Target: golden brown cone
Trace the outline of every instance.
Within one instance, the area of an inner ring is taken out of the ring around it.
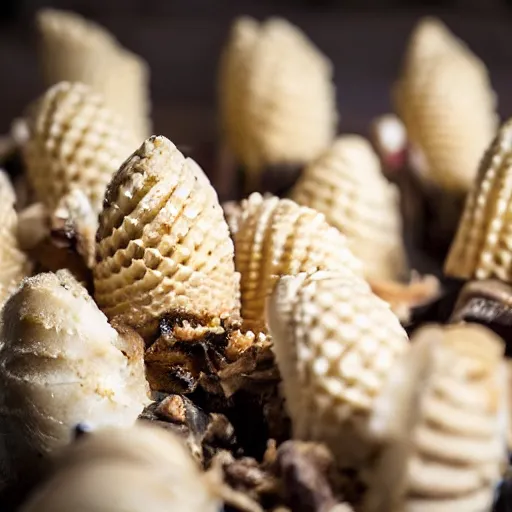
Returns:
[[[147,395],[148,387],[144,376],[143,340],[134,333],[130,335],[117,331],[109,325],[105,316],[98,308],[83,286],[78,283],[68,271],[64,270],[56,273],[48,273],[25,279],[3,308],[1,338],[4,343],[0,351],[0,380],[2,387],[0,409],[1,423],[2,457],[10,476],[26,470],[53,450],[61,447],[71,441],[73,428],[82,421],[96,427],[109,425],[126,426],[132,425],[149,401]]]
[[[394,89],[394,100],[397,110],[407,129],[408,136],[414,151],[421,176],[427,184],[450,192],[465,193],[471,186],[477,171],[478,164],[483,152],[495,133],[497,121],[495,94],[492,89],[486,68],[479,58],[473,54],[465,44],[449,32],[442,22],[428,18],[419,23],[411,38],[402,74]]]
[[[117,317],[146,336],[154,334],[163,315],[185,313],[196,317],[229,315],[237,312],[239,297],[239,278],[234,269],[233,243],[216,194],[204,173],[194,161],[184,157],[171,141],[161,136],[150,138],[128,159],[114,176],[108,187],[97,236],[97,262],[94,268],[95,299],[109,318]]]
[[[402,223],[400,212],[398,188],[386,180],[383,175],[378,157],[367,140],[357,135],[345,135],[338,138],[330,148],[318,159],[307,167],[291,192],[291,198],[299,204],[312,208],[324,214],[327,222],[346,235],[350,250],[363,262],[365,275],[372,278],[389,279],[399,279],[408,275],[406,255],[402,235]]]
[[[249,179],[254,185],[264,167],[283,164],[302,165],[317,157],[333,140],[337,122],[337,116],[331,64],[297,27],[280,18],[272,18],[261,24],[250,18],[242,17],[235,22],[221,62],[219,97],[224,134],[229,145],[249,174]]]
[[[25,277],[31,272],[31,264],[27,256],[20,248],[17,235],[18,225],[18,218],[15,208],[16,197],[12,185],[8,176],[4,171],[0,170],[0,309],[5,302],[21,281]]]
[[[106,29],[95,23],[86,19],[75,13],[52,9],[44,9],[39,11],[37,19],[40,36],[40,56],[46,85],[50,86],[62,81],[81,82],[88,85],[103,96],[108,106],[124,119],[132,132],[136,135],[138,144],[151,134],[149,87],[149,69],[147,63],[138,56],[124,49]]]
[[[295,438],[323,442],[329,446],[340,466],[357,467],[376,447],[367,437],[367,424],[375,399],[400,355],[408,349],[407,335],[387,304],[372,293],[370,287],[361,277],[344,273],[321,271],[309,275],[302,273],[296,276],[285,276],[280,279],[269,301],[267,315],[277,361],[283,381],[283,388]]]
[[[258,193],[253,193],[241,203],[242,212],[239,219],[238,230],[234,235],[236,269],[241,275],[241,291],[242,317],[247,328],[256,331],[265,330],[265,303],[267,296],[271,293],[278,278],[282,275],[295,275],[300,272],[313,271],[322,269],[335,270],[361,274],[362,266],[360,262],[350,251],[346,238],[338,230],[327,223],[324,216],[311,208],[300,206],[292,200],[273,197],[264,198]]]
[[[494,277],[512,283],[512,232],[511,228],[512,180],[512,118],[503,125],[482,159],[476,181],[467,198],[458,229],[445,263],[444,271],[449,276],[467,279],[484,279]]]
[[[424,511],[482,512],[491,508],[495,488],[506,460],[506,423],[507,419],[506,378],[503,341],[485,327],[474,324],[461,324],[446,327],[435,325],[424,327],[415,333],[411,341],[411,349],[389,375],[389,379],[377,401],[369,430],[384,447],[374,467],[364,512],[387,512],[391,510]]]
[[[176,435],[168,430],[142,423],[129,429],[109,428],[90,433],[63,452],[56,462],[56,471],[52,478],[37,489],[22,508],[22,512],[67,512],[72,509],[84,512],[119,512],[129,510],[133,512],[167,512],[171,510],[193,512],[217,512],[221,506],[221,500],[211,473],[202,473],[195,463],[187,449]]]
[[[78,83],[61,82],[49,89],[34,107],[29,124],[30,136],[24,148],[24,157],[28,176],[38,200],[46,204],[50,211],[54,209],[62,198],[73,188],[80,188],[89,198],[97,214],[101,209],[105,189],[112,175],[136,147],[134,134],[126,130],[122,119],[104,105],[103,99],[86,85]]]

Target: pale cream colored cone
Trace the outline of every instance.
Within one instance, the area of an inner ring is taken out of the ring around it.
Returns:
[[[233,245],[216,193],[203,172],[195,162],[184,157],[174,145],[163,136],[150,138],[128,159],[114,176],[108,188],[97,237],[97,262],[94,268],[95,299],[109,318],[117,317],[144,335],[156,333],[159,319],[166,314],[183,314],[192,315],[199,319],[203,316],[220,316],[236,313],[239,297],[239,278],[234,269]]]
[[[113,174],[136,147],[136,139],[133,133],[125,128],[123,120],[114,112],[105,106],[103,99],[84,84],[62,82],[50,88],[34,106],[31,113],[29,124],[30,136],[24,147],[24,157],[28,176],[38,200],[46,204],[50,211],[55,208],[61,199],[74,188],[79,188],[88,196],[94,209],[97,213],[101,210],[105,189]]]
[[[129,429],[110,428],[91,433],[68,448],[57,460],[55,473],[50,480],[42,484],[20,510],[24,512],[66,512],[72,509],[84,512],[119,512],[129,510],[133,512],[167,512],[171,510],[193,512],[215,512],[221,509],[220,493],[215,487],[211,473],[206,474],[201,471],[180,439],[168,430],[142,423]]]
[[[150,108],[149,89],[149,69],[146,62],[138,56],[122,48],[116,39],[105,28],[74,13],[52,9],[44,9],[38,13],[38,27],[40,34],[40,53],[45,80],[48,86],[62,81],[83,82],[104,96],[108,106],[125,119],[131,129],[136,135],[139,143],[151,134],[151,126],[149,115]]]
[[[257,21],[248,17],[241,17],[233,24],[229,40],[221,55],[218,90],[220,115],[222,134],[236,158],[242,161],[251,150],[247,134],[251,127],[247,124],[249,120],[244,109],[244,102],[247,98],[248,92],[246,79],[250,71],[252,50],[258,38],[259,26]]]
[[[504,343],[493,332],[479,325],[463,324],[444,327],[435,325],[422,328],[412,338],[410,351],[389,375],[389,380],[377,401],[370,426],[372,434],[384,445],[373,472],[365,505],[364,512],[412,511],[424,511],[482,512],[490,510],[496,485],[499,481],[506,462],[506,439],[508,415],[506,393],[507,380],[504,362]]]
[[[13,474],[26,470],[26,466],[36,462],[39,458],[71,441],[73,428],[82,421],[93,427],[100,427],[109,425],[126,426],[133,424],[148,401],[148,387],[144,376],[143,341],[136,333],[119,333],[112,328],[85,289],[66,270],[27,278],[7,302],[3,310],[1,339],[4,343],[0,351],[0,377],[2,384],[2,395],[0,405],[0,420],[1,440],[6,442],[2,448],[2,459]]]
[[[399,357],[408,347],[407,335],[387,304],[372,293],[368,284],[359,276],[335,272],[321,271],[309,275],[285,276],[280,279],[269,301],[267,315],[277,361],[283,381],[283,388],[287,408],[291,417],[294,436],[299,439],[325,442],[331,449],[339,466],[357,467],[376,447],[367,436],[367,423],[372,411],[373,402]]]
[[[512,215],[511,211],[512,197],[512,120],[508,120],[500,129],[481,162],[476,181],[468,196],[458,229],[445,263],[444,273],[452,277],[468,279],[484,279],[494,277],[512,283],[512,232],[511,225]]]
[[[457,53],[469,51],[464,43],[452,33],[446,25],[438,18],[431,16],[425,16],[418,22],[410,36],[403,63],[403,71],[405,75],[409,76],[414,74],[428,59],[435,58],[447,52]]]
[[[241,275],[241,288],[242,316],[247,327],[256,331],[265,329],[265,303],[267,296],[271,293],[278,278],[282,275],[295,275],[301,272],[323,269],[362,273],[362,264],[349,250],[346,238],[335,228],[329,225],[322,214],[312,209],[299,205],[292,200],[273,197],[264,198],[258,193],[253,193],[241,203],[242,210],[237,231],[234,236],[236,269]]]
[[[32,266],[25,253],[20,249],[17,235],[18,225],[18,217],[15,208],[16,197],[10,179],[4,171],[0,170],[0,309],[10,295],[15,289],[24,277],[30,274]]]
[[[264,167],[284,164],[303,165],[318,156],[333,140],[337,122],[335,91],[332,82],[332,65],[298,28],[280,18],[272,18],[260,24],[248,17],[236,20],[221,63],[219,92],[222,124],[229,145],[249,173],[249,180],[256,181]]]
[[[416,166],[425,184],[454,193],[465,193],[471,186],[476,175],[478,164],[483,152],[493,137],[497,126],[496,97],[490,83],[487,71],[480,59],[476,56],[439,21],[428,18],[419,24],[411,38],[402,74],[393,91],[396,108],[406,127],[409,140],[416,158]]]
[[[310,207],[324,214],[328,222],[346,235],[350,249],[363,263],[366,277],[390,279],[404,278],[408,274],[406,257],[402,234],[402,225],[399,202],[399,192],[396,186],[388,182],[382,173],[378,158],[368,141],[362,137],[355,135],[344,135],[336,140],[334,144],[318,159],[308,166],[291,192],[291,198],[299,204]]]

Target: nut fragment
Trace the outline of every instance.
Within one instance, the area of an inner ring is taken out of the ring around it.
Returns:
[[[403,71],[394,91],[394,98],[397,110],[406,126],[408,136],[416,154],[422,177],[429,184],[450,192],[464,193],[471,187],[481,155],[494,135],[497,123],[495,94],[492,90],[486,68],[464,43],[457,38],[438,19],[424,18],[417,26],[411,37]]]
[[[225,135],[232,149],[249,172],[250,186],[257,184],[261,171],[267,166],[286,164],[304,164],[318,156],[330,143],[334,136],[337,120],[331,63],[320,53],[300,30],[283,19],[272,18],[261,24],[250,18],[240,18],[235,23],[221,63],[220,78],[220,106]]]
[[[398,358],[408,348],[407,335],[387,304],[372,293],[367,283],[359,277],[331,272],[317,272],[309,276],[303,273],[293,277],[289,276],[282,277],[269,301],[268,318],[278,364],[282,377],[287,407],[290,414],[295,438],[325,442],[331,449],[339,466],[357,465],[376,448],[367,437],[367,422],[372,410],[374,400]]]
[[[91,21],[85,19],[75,13],[51,9],[43,9],[38,14],[38,28],[40,35],[40,55],[45,81],[49,87],[61,81],[80,82],[88,85],[104,97],[107,105],[125,120],[130,129],[136,134],[138,143],[150,135],[151,129],[149,115],[150,106],[149,91],[149,69],[147,63],[138,56],[124,49],[106,29]]]
[[[412,311],[418,307],[425,306],[438,298],[441,291],[440,281],[434,276],[430,275],[421,276],[413,272],[409,283],[403,283],[392,280],[368,279],[370,285],[373,292],[379,297],[388,303],[403,325],[411,323]]]
[[[38,200],[44,203],[52,210],[56,207],[60,199],[74,187],[82,189],[90,199],[96,214],[100,211],[106,186],[112,175],[126,158],[131,154],[135,146],[133,134],[125,129],[122,119],[104,105],[103,99],[87,86],[79,83],[62,82],[49,89],[34,107],[29,124],[30,136],[24,148],[24,155],[28,176]]]
[[[0,170],[0,308],[23,278],[29,274],[31,269],[31,265],[25,253],[20,250],[17,236],[18,224],[18,217],[14,207],[16,199],[14,191],[8,176],[4,171]]]
[[[210,473],[202,474],[180,439],[171,433],[157,427],[144,425],[125,429],[106,429],[86,435],[67,449],[57,461],[57,471],[49,481],[40,487],[22,508],[22,512],[66,512],[70,510],[79,510],[85,512],[103,512],[107,510],[114,512],[129,510],[133,512],[166,512],[170,510],[193,512],[218,512],[221,508],[221,500],[215,486],[217,476]]]
[[[108,188],[97,234],[97,262],[94,268],[95,288],[95,299],[109,318],[117,317],[147,337],[157,332],[159,319],[166,314],[194,315],[198,320],[206,316],[218,317],[237,312],[239,275],[234,271],[233,244],[216,194],[204,173],[194,161],[184,157],[168,139],[160,136],[150,138],[128,159],[114,176]]]
[[[495,277],[507,282],[512,282],[512,232],[510,228],[510,205],[512,201],[512,118],[502,126],[482,159],[474,185],[467,198],[463,214],[456,235],[445,263],[445,273],[451,277],[485,279]]]
[[[402,237],[402,225],[399,206],[399,192],[396,186],[388,182],[382,174],[378,158],[367,139],[356,135],[344,135],[336,140],[334,144],[318,159],[308,166],[291,192],[291,198],[299,204],[310,207],[324,214],[327,221],[347,236],[348,244],[354,255],[360,259],[364,266],[365,275],[377,278],[396,279],[407,275],[407,263]]]
[[[335,228],[326,223],[325,216],[310,208],[297,205],[294,201],[272,197],[264,198],[257,192],[242,201],[242,211],[238,224],[238,231],[234,234],[236,268],[241,274],[241,287],[242,315],[247,328],[257,331],[265,329],[265,299],[272,291],[277,279],[282,275],[290,275],[324,269],[361,273],[361,263],[354,257],[349,248],[345,237]]]
[[[430,326],[420,329],[413,337],[410,351],[394,369],[376,405],[371,423],[371,432],[380,439],[384,446],[372,478],[365,508],[368,512],[387,512],[391,510],[417,511],[421,510],[479,512],[490,510],[496,485],[506,462],[506,436],[507,406],[505,389],[507,384],[503,356],[503,342],[487,328],[473,324],[463,324],[446,327]]]
[[[26,279],[4,307],[1,336],[4,344],[0,352],[0,380],[2,388],[0,423],[3,456],[9,472],[22,471],[52,450],[69,442],[75,425],[83,421],[97,427],[108,425],[132,425],[147,402],[147,386],[144,375],[142,340],[131,331],[116,332],[109,324],[85,289],[66,271],[60,271],[55,274],[49,273]]]

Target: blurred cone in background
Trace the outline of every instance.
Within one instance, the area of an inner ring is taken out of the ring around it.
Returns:
[[[40,35],[40,58],[45,81],[48,86],[64,81],[85,83],[103,95],[111,109],[121,114],[142,142],[151,132],[149,113],[150,109],[149,87],[149,68],[143,59],[123,48],[113,36],[104,28],[74,13],[43,8],[38,15],[38,28]]]
[[[426,196],[432,224],[428,228],[429,245],[443,258],[454,233],[464,204],[464,200],[476,176],[479,161],[497,129],[496,98],[484,63],[438,19],[428,17],[421,20],[411,35],[401,75],[393,90],[393,99],[398,113],[406,128],[410,147],[410,163]]]
[[[317,157],[331,144],[336,132],[338,117],[336,109],[335,89],[332,79],[333,71],[331,63],[298,28],[283,19],[271,18],[262,24],[246,16],[236,20],[221,60],[219,82],[219,95],[220,113],[223,135],[229,148],[245,171],[245,189],[250,191],[265,189],[273,193],[283,192],[275,189],[277,181],[282,188],[296,177],[296,172]],[[272,176],[266,184],[265,174]]]

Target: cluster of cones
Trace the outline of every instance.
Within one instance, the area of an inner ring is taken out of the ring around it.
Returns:
[[[353,506],[366,512],[411,511],[486,511],[492,508],[494,491],[505,470],[508,415],[504,333],[470,301],[486,300],[512,311],[512,240],[509,229],[511,125],[506,123],[496,134],[495,100],[483,64],[437,20],[425,19],[413,34],[402,75],[394,90],[398,113],[408,141],[388,137],[386,122],[377,125],[377,152],[364,137],[346,134],[335,139],[337,118],[331,64],[298,29],[281,19],[260,24],[246,17],[236,22],[222,58],[220,74],[220,110],[225,141],[246,172],[248,188],[261,188],[261,178],[270,167],[298,167],[303,171],[286,198],[255,192],[240,202],[222,205],[205,172],[164,136],[148,136],[147,67],[98,26],[69,13],[46,11],[40,15],[42,61],[51,88],[28,109],[15,145],[22,155],[29,200],[22,210],[7,174],[0,174],[0,299],[2,303],[0,362],[0,456],[4,486],[19,485],[29,467],[38,480],[55,453],[66,447],[49,479],[22,509],[32,512],[82,506],[92,512],[129,502],[133,510],[218,511],[223,503],[239,511],[279,510],[333,512]],[[397,163],[411,167],[429,201],[441,207],[466,200],[459,226],[456,207],[445,220],[457,232],[445,263],[445,276],[470,281],[446,325],[424,326],[418,307],[431,308],[442,292],[437,278],[413,276],[405,249],[399,187],[384,176]],[[98,430],[68,447],[75,428]],[[346,486],[347,473],[365,489],[355,498]],[[129,426],[148,419],[174,433]],[[258,484],[249,485],[249,469],[259,476]],[[249,429],[254,417],[260,421],[260,433]],[[193,454],[209,471],[199,472]],[[178,430],[193,453],[183,449]],[[298,500],[294,488],[309,497]]]

